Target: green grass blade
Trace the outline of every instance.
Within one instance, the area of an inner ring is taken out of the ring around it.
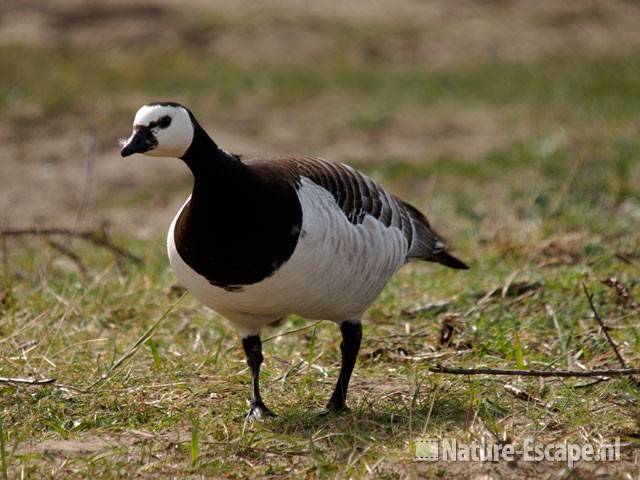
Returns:
[[[144,332],[132,346],[101,375],[99,379],[98,379],[86,388],[85,391],[89,391],[98,385],[106,381],[111,375],[111,374],[121,366],[138,351],[141,346],[150,338],[158,327],[167,317],[183,300],[186,296],[188,292],[184,292],[178,300],[168,307],[158,319],[150,326]]]

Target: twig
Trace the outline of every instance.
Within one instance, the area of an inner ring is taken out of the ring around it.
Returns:
[[[83,264],[81,258],[74,252],[70,249],[64,245],[49,238],[48,237],[47,242],[52,248],[68,258],[76,265],[81,275],[86,276],[88,272],[86,268]]]
[[[617,377],[635,375],[640,374],[640,368],[604,369],[581,371],[558,370],[554,371],[544,370],[528,370],[506,369],[480,368],[454,368],[437,365],[428,369],[428,370],[434,373],[462,375],[485,375],[508,376],[552,377]]]
[[[56,379],[52,378],[39,379],[31,378],[16,378],[0,377],[0,384],[19,385],[28,385],[33,386],[46,385],[54,383]]]
[[[0,230],[0,237],[36,236],[51,235],[63,236],[75,238],[79,238],[103,247],[111,251],[117,255],[128,259],[138,264],[143,263],[141,258],[119,247],[110,241],[105,231],[86,230],[82,231],[76,231],[64,228],[50,228],[44,229],[30,228],[28,229],[14,229]]]
[[[620,353],[616,345],[610,336],[602,318],[597,311],[593,302],[593,295],[589,293],[589,292],[584,282],[582,284],[583,288],[591,309],[593,313],[595,318],[599,324],[608,342],[612,348],[622,368],[625,369],[629,367]]]
[[[593,295],[589,293],[587,288],[584,282],[582,283],[585,294],[587,297],[590,307],[604,334],[608,342],[612,348],[622,368],[628,368],[628,365],[619,351],[616,345],[613,340],[610,336],[607,327],[606,327],[602,318],[599,314],[593,302]],[[640,388],[640,380],[634,377],[629,380],[636,388]]]

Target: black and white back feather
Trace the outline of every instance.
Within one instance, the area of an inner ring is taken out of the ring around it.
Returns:
[[[408,247],[406,260],[423,260],[441,263],[452,268],[463,269],[468,268],[465,264],[446,252],[443,240],[434,232],[425,216],[416,208],[391,194],[371,178],[348,165],[332,162],[318,157],[308,156],[291,156],[265,160],[248,160],[249,164],[253,163],[268,162],[275,168],[290,169],[298,184],[301,177],[307,178],[331,193],[339,207],[346,216],[350,223],[356,225],[361,224],[366,216],[370,216],[380,222],[385,226],[398,228],[406,236]]]

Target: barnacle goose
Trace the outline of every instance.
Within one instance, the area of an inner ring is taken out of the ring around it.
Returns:
[[[463,262],[449,254],[423,214],[387,191],[370,178],[349,166],[310,156],[243,159],[220,148],[197,122],[191,111],[178,103],[163,102],[144,105],[136,113],[131,136],[123,142],[121,153],[124,157],[137,153],[182,159],[192,172],[194,179],[193,191],[175,217],[169,229],[167,242],[170,264],[177,277],[197,299],[229,320],[238,329],[252,375],[252,396],[248,417],[259,419],[273,414],[262,401],[259,389],[259,371],[263,358],[259,330],[290,314],[297,314],[310,319],[332,320],[340,325],[342,362],[337,383],[327,406],[328,412],[345,410],[347,389],[362,339],[361,317],[397,270],[411,260],[426,260],[457,269],[468,268]]]

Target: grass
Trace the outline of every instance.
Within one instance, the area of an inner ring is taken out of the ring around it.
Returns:
[[[56,377],[56,385],[33,387],[0,385],[0,446],[4,477],[114,478],[171,476],[180,477],[437,478],[478,474],[539,477],[553,473],[590,477],[600,467],[620,476],[637,471],[635,449],[626,449],[621,462],[603,465],[580,464],[575,472],[564,472],[563,464],[426,464],[413,461],[413,443],[419,436],[521,442],[532,436],[545,443],[571,441],[596,444],[618,437],[634,443],[640,434],[639,391],[625,378],[584,386],[577,380],[443,376],[427,372],[430,365],[581,369],[618,366],[591,313],[581,285],[585,282],[629,365],[640,366],[639,314],[600,281],[615,276],[637,300],[640,295],[640,180],[638,128],[640,78],[636,53],[559,53],[514,59],[482,57],[471,62],[431,65],[381,55],[352,55],[376,45],[378,34],[409,42],[417,26],[375,25],[307,21],[311,32],[334,36],[345,49],[321,60],[241,61],[197,48],[171,50],[148,44],[135,49],[40,46],[26,43],[0,46],[0,107],[4,125],[21,136],[42,124],[80,120],[98,125],[98,145],[106,151],[114,142],[107,133],[126,124],[141,100],[172,97],[197,106],[204,123],[232,126],[261,141],[275,120],[302,139],[315,132],[329,146],[340,134],[369,142],[393,138],[412,127],[422,136],[422,123],[436,119],[442,136],[453,135],[454,147],[364,155],[346,150],[339,159],[354,164],[427,212],[472,268],[467,272],[455,272],[432,265],[413,264],[397,274],[366,315],[363,344],[349,396],[350,415],[324,418],[314,415],[327,403],[339,368],[339,331],[332,323],[314,324],[296,316],[264,334],[263,397],[279,417],[262,424],[244,424],[251,382],[237,334],[220,318],[183,294],[168,268],[162,234],[142,240],[135,232],[115,239],[145,260],[139,266],[77,240],[66,244],[81,260],[62,255],[41,238],[0,243],[0,376]],[[188,182],[167,178],[146,187],[108,191],[92,203],[101,214],[118,205],[149,212],[168,196],[178,202],[188,193]],[[480,128],[489,122],[487,137],[503,138],[486,146],[457,147],[468,138],[453,119],[479,113]],[[483,295],[512,282],[541,282],[542,287],[519,297]],[[406,310],[444,299],[452,300],[446,311],[407,315]],[[192,28],[235,29],[235,20],[211,16]],[[542,401],[525,401],[507,393],[507,382]],[[454,331],[449,344],[439,343],[442,328]],[[587,18],[608,22],[606,15],[588,13]]]
[[[506,245],[496,242],[477,246],[472,234],[460,254],[471,261],[472,271],[461,273],[423,265],[410,266],[397,275],[368,314],[363,351],[355,375],[350,401],[353,411],[349,416],[325,419],[309,414],[323,407],[337,373],[339,357],[337,328],[327,323],[265,342],[264,397],[280,416],[269,423],[243,426],[250,379],[236,335],[225,323],[189,299],[162,318],[162,313],[179,298],[163,254],[162,240],[119,239],[145,258],[144,266],[115,262],[111,254],[72,243],[89,273],[84,278],[75,264],[39,242],[7,245],[3,281],[6,286],[2,328],[2,376],[39,375],[56,377],[62,385],[36,388],[4,386],[1,399],[10,475],[36,475],[44,468],[56,468],[65,457],[64,470],[68,475],[125,476],[135,473],[218,475],[282,475],[304,472],[319,476],[363,476],[376,464],[377,472],[394,478],[407,468],[435,477],[439,467],[411,462],[410,444],[418,435],[478,438],[487,435],[518,441],[528,435],[547,441],[564,438],[582,442],[623,435],[632,438],[637,435],[638,393],[624,378],[577,390],[577,381],[480,379],[433,375],[426,372],[431,361],[412,361],[399,355],[444,354],[438,361],[465,366],[508,366],[533,369],[552,364],[557,368],[616,366],[615,359],[592,318],[580,286],[584,280],[595,294],[597,305],[630,364],[639,364],[640,340],[635,313],[619,303],[614,291],[600,284],[598,280],[614,275],[637,295],[639,237],[632,232],[623,237],[624,221],[608,222],[607,200],[594,207],[597,198],[579,200],[569,191],[560,212],[545,220],[540,234],[574,229],[570,218],[574,210],[587,211],[595,221],[579,225],[588,235],[576,245],[566,245],[576,263],[539,266],[560,253],[538,251],[535,244]],[[515,280],[543,281],[544,288],[523,297],[493,298],[481,304],[473,294],[502,285],[516,271]],[[402,315],[402,309],[449,297],[456,298],[449,312],[410,319]],[[45,439],[65,440],[80,439],[88,450],[50,454],[36,446]],[[505,395],[502,385],[509,380],[550,405],[546,408]],[[439,347],[437,336],[444,318],[457,323],[452,344]],[[304,320],[293,316],[271,336],[309,325]],[[120,358],[127,358],[105,381],[96,383]],[[590,176],[576,176],[573,186],[578,192]],[[105,450],[95,439],[108,438],[114,446]],[[631,255],[633,263],[622,262],[615,254]],[[137,344],[142,348],[127,359]]]
[[[3,422],[0,421],[0,450],[2,465],[3,480],[8,480],[8,471],[7,456],[5,444],[5,434],[4,429]]]
[[[525,104],[536,113],[543,114],[551,104],[555,113],[570,116],[601,115],[619,120],[634,115],[640,104],[635,94],[640,84],[636,52],[617,56],[581,55],[553,56],[527,62],[499,60],[452,67],[426,68],[422,65],[366,64],[351,64],[338,59],[317,64],[295,63],[241,65],[228,58],[213,56],[207,52],[148,48],[142,51],[39,48],[22,45],[0,46],[0,66],[7,74],[0,79],[0,108],[16,111],[33,104],[45,114],[58,114],[81,109],[99,98],[101,103],[107,103],[125,93],[130,96],[185,96],[192,99],[215,94],[215,101],[230,109],[244,97],[257,96],[273,107],[296,103],[337,90],[354,97],[353,101],[373,99],[388,108],[412,105],[427,108],[437,104],[463,101],[493,107]],[[42,69],[51,73],[46,76],[41,75]]]

